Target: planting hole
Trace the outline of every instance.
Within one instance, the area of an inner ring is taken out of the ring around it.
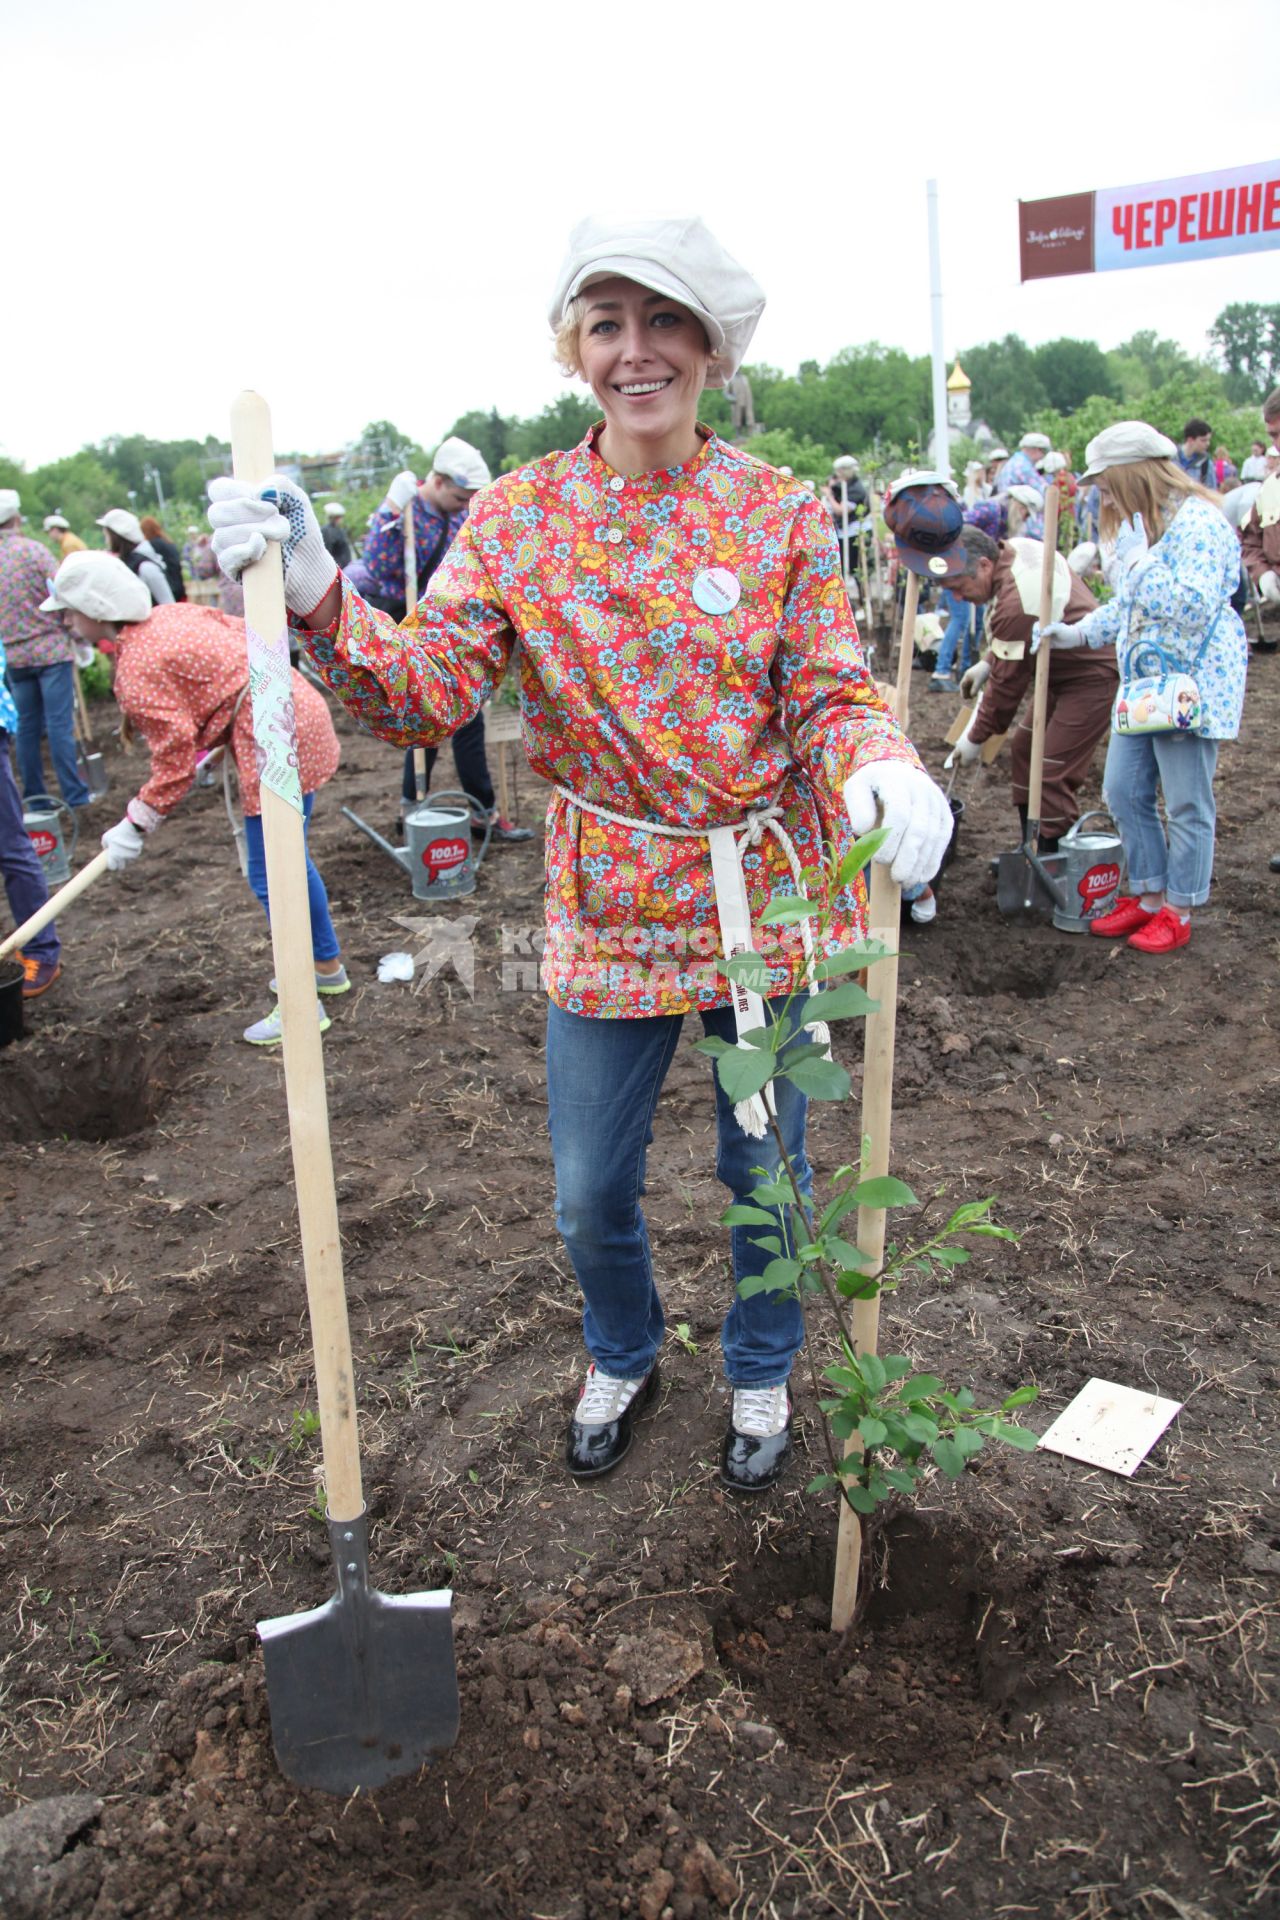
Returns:
[[[65,1040],[12,1049],[6,1062],[4,1107],[0,1115],[0,1138],[12,1141],[66,1137],[97,1142],[126,1138],[153,1125],[172,1092],[172,1063],[164,1042],[141,1039],[134,1031],[114,1034],[80,1033]]]

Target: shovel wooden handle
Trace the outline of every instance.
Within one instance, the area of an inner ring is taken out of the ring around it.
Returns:
[[[108,856],[104,848],[78,873],[68,881],[39,909],[0,943],[0,960],[4,959],[39,932],[77,899],[81,893],[107,870]]]
[[[866,1144],[861,1167],[862,1178],[881,1177],[889,1172],[901,908],[901,891],[884,863],[872,861],[870,873],[869,937],[891,951],[868,967],[868,989],[879,1003],[864,1022],[864,1058],[862,1137]],[[862,1543],[861,1520],[842,1498],[840,1507],[832,1606],[832,1631],[843,1632],[851,1624],[856,1607]],[[914,650],[919,579],[912,571],[907,580],[895,702],[898,720],[905,730]],[[885,1208],[858,1208],[856,1244],[869,1263],[867,1271],[877,1275],[883,1263],[886,1229]],[[852,1304],[852,1330],[856,1351],[864,1353],[877,1351],[880,1294]]]
[[[1042,787],[1051,647],[1047,638],[1042,638],[1036,657],[1033,701],[1032,734],[1028,789],[1028,841],[1038,828],[1041,816]],[[1039,613],[1039,623],[1042,635],[1052,619],[1052,602],[1057,543],[1059,493],[1056,481],[1048,486],[1045,497],[1043,558]]]
[[[311,947],[304,833],[302,813],[263,783],[261,798],[273,951],[283,1026],[283,1052],[289,1127],[317,1385],[329,1521],[355,1520],[363,1511],[354,1380],[329,1134],[323,1058]],[[244,571],[243,584],[250,645],[276,646],[288,631],[280,548],[272,542],[264,558]],[[269,411],[259,394],[244,392],[230,409],[234,476],[257,486],[275,470]],[[255,709],[255,732],[266,718]]]

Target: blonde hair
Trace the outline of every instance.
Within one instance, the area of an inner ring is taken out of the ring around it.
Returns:
[[[1100,531],[1105,540],[1112,540],[1124,520],[1132,521],[1139,512],[1153,542],[1161,537],[1186,498],[1198,497],[1220,508],[1220,496],[1191,479],[1175,461],[1163,458],[1150,458],[1111,466],[1097,477],[1108,489],[1110,500],[1101,506]]]
[[[563,375],[568,378],[585,376],[579,345],[581,329],[586,311],[586,300],[581,296],[576,296],[569,303],[562,319],[553,334],[553,358]],[[710,384],[711,379],[722,357],[717,350],[712,349],[702,322],[698,320],[710,357],[706,384]]]

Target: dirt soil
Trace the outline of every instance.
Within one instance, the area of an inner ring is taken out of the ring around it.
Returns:
[[[1132,1481],[1046,1455],[996,1450],[879,1531],[870,1605],[846,1639],[828,1631],[836,1513],[803,1485],[823,1463],[811,1390],[799,1383],[800,1458],[784,1487],[750,1503],[721,1492],[714,1468],[726,1410],[716,1335],[729,1289],[706,1063],[685,1038],[659,1112],[648,1213],[671,1324],[662,1397],[615,1476],[581,1488],[557,1460],[581,1365],[576,1291],[552,1222],[539,999],[524,935],[541,921],[540,845],[494,850],[471,901],[420,909],[402,876],[339,815],[341,800],[390,830],[400,757],[342,722],[345,761],[312,830],[354,981],[324,1042],[378,1586],[395,1593],[451,1586],[463,1717],[457,1747],[422,1775],[345,1803],[291,1787],[274,1761],[256,1621],[319,1604],[332,1590],[280,1062],[239,1039],[269,1004],[266,929],[234,866],[218,793],[195,793],[127,876],[106,878],[64,919],[65,974],[0,1061],[0,1202],[4,1223],[0,1557],[0,1905],[6,1915],[521,1920],[817,1916],[1208,1920],[1280,1913],[1280,1739],[1276,1719],[1276,1050],[1280,656],[1254,661],[1243,740],[1222,755],[1217,884],[1188,949],[1169,960],[1000,918],[986,860],[1012,838],[1005,766],[975,775],[938,922],[906,931],[893,1164],[939,1216],[963,1197],[993,1196],[1020,1245],[991,1244],[949,1283],[914,1282],[886,1301],[881,1342],[989,1399],[1035,1380],[1041,1430],[1092,1374],[1173,1397],[1186,1408]],[[376,983],[378,956],[424,940],[401,920],[475,922],[474,995],[451,968],[411,986]],[[856,1153],[854,1109],[819,1109],[812,1156],[827,1171]],[[952,704],[915,677],[915,733],[935,768]],[[105,824],[139,775],[113,748]]]

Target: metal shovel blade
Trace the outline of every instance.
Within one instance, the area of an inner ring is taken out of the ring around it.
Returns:
[[[87,750],[83,745],[77,744],[76,755],[79,770],[94,802],[103,799],[109,790],[109,780],[104,757],[100,752]]]
[[[459,1725],[459,1703],[451,1619],[451,1592],[447,1589],[405,1596],[387,1596],[368,1586],[367,1522],[363,1519],[329,1524],[338,1580],[338,1593],[317,1609],[259,1622],[275,1753],[282,1772],[296,1784],[344,1796],[360,1788],[370,1789],[412,1772],[455,1743]]]
[[[1000,912],[1007,917],[1043,917],[1051,914],[1055,906],[1065,907],[1066,901],[1061,888],[1044,867],[1030,840],[1021,847],[1001,852],[998,857],[997,880],[997,899]]]

